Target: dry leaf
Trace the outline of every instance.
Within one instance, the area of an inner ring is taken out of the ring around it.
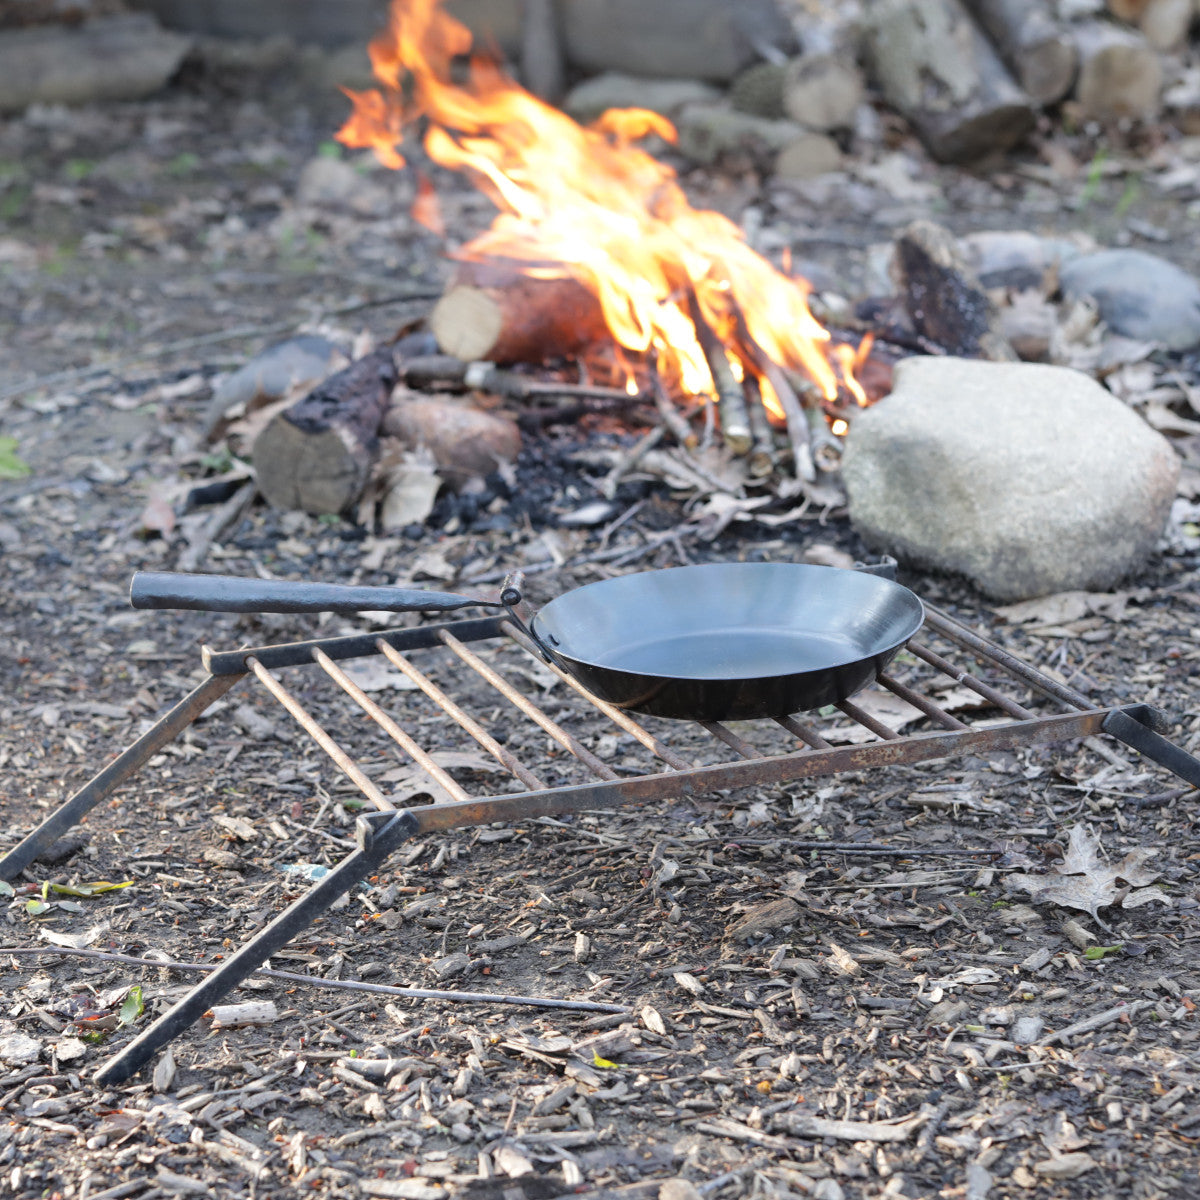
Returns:
[[[84,931],[71,934],[61,933],[46,927],[38,927],[38,933],[44,940],[61,947],[80,949],[94,945],[109,929],[108,923],[104,922],[94,926]]]
[[[1101,860],[1099,841],[1089,828],[1081,824],[1072,828],[1065,857],[1046,875],[1017,874],[1009,877],[1008,885],[1027,891],[1035,903],[1051,903],[1087,912],[1104,928],[1108,928],[1098,915],[1098,909],[1119,904],[1134,907],[1156,900],[1169,904],[1170,900],[1157,888],[1145,887],[1160,875],[1158,871],[1147,866],[1147,861],[1158,852],[1152,848],[1135,848],[1118,864],[1113,867]]]

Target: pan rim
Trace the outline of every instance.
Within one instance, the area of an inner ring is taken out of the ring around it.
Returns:
[[[925,605],[916,593],[895,581],[860,570],[803,563],[702,563],[637,572],[595,581],[567,591],[547,603],[530,621],[530,629],[556,656],[594,671],[620,674],[632,680],[709,684],[756,683],[764,684],[839,671],[854,665],[893,655],[921,629],[925,619]],[[868,650],[800,670],[748,675],[735,677],[705,674],[652,673],[604,663],[574,652],[571,647],[558,641],[537,625],[544,614],[560,601],[564,601],[586,590],[618,585],[624,580],[658,574],[685,572],[697,573],[712,569],[736,568],[779,568],[806,573],[815,572],[834,572],[841,576],[853,576],[870,581],[870,586],[882,592],[902,597],[909,608],[909,618],[898,633]]]

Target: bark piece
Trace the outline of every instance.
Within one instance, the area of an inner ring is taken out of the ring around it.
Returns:
[[[887,100],[908,119],[932,155],[943,162],[969,161],[1011,147],[1033,128],[1035,113],[1029,98],[1014,81],[993,48],[957,0],[875,0],[865,15],[866,50],[872,70]]]
[[[1105,121],[1127,118],[1151,120],[1158,112],[1163,80],[1162,67],[1158,57],[1140,33],[1105,22],[1095,21],[1079,25],[1074,31],[1080,57],[1080,67],[1074,95],[1085,117]]]
[[[252,455],[259,488],[269,503],[278,508],[299,509],[314,514],[339,513],[352,507],[366,484],[376,449],[378,429],[396,379],[396,369],[390,348],[382,348],[351,363],[270,421],[253,443]]]
[[[967,6],[996,45],[1002,57],[1030,97],[1039,104],[1051,104],[1063,98],[1074,84],[1078,63],[1078,50],[1070,34],[1055,20],[1041,0],[966,0]]]
[[[599,300],[585,285],[573,278],[540,279],[519,273],[520,264],[491,261],[461,264],[430,315],[430,326],[442,351],[465,361],[516,362],[539,363],[555,358],[571,356],[604,339],[607,333]]]
[[[893,267],[894,283],[914,327],[918,333],[954,356],[1012,362],[1017,357],[1002,333],[995,309],[965,260],[953,235],[943,227],[923,219],[908,226],[896,241]]]
[[[501,414],[482,410],[468,400],[445,397],[425,397],[402,389],[383,416],[381,428],[385,434],[399,438],[409,446],[425,446],[431,451],[439,473],[452,487],[460,488],[471,478],[484,476],[494,471],[500,463],[515,461],[521,446],[520,432],[515,422]]]
[[[142,98],[160,90],[175,72],[191,44],[190,38],[163,30],[150,14],[129,13],[96,18],[72,27],[53,25],[6,31],[0,42],[0,112],[18,112],[35,103],[81,103]]]

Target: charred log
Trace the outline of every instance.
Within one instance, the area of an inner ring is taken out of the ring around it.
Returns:
[[[930,221],[917,221],[908,226],[896,241],[893,269],[898,293],[916,333],[941,347],[943,352],[961,357],[1008,361],[1017,357],[1000,330],[994,306],[963,258],[953,234]]]
[[[379,427],[397,376],[391,347],[382,348],[355,361],[271,420],[253,443],[252,454],[259,489],[272,506],[318,514],[343,512],[353,507],[367,482],[376,451]]]

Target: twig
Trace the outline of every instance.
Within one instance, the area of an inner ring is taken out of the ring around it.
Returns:
[[[815,481],[816,475],[810,443],[809,428],[803,406],[795,390],[782,369],[772,361],[750,335],[744,319],[739,312],[739,340],[758,371],[770,384],[783,408],[789,441],[792,449],[794,470],[797,478],[810,483]]]
[[[753,441],[744,393],[732,370],[726,350],[706,320],[694,288],[688,288],[689,314],[714,383],[716,401],[722,433],[726,446],[735,454],[744,455],[750,452]]]
[[[615,463],[600,485],[601,494],[607,499],[612,500],[616,494],[617,488],[621,480],[642,458],[651,449],[660,441],[667,428],[666,423],[660,423],[641,438],[622,459]]]
[[[644,555],[677,538],[681,532],[693,532],[693,526],[685,525],[650,538],[643,546],[631,548],[627,546],[611,548],[585,555],[563,562],[552,559],[522,566],[521,570],[527,575],[538,574],[558,569],[571,569],[581,565],[604,562],[613,563],[627,562]],[[509,567],[463,578],[462,583],[469,585],[502,581],[511,572]]]
[[[1057,1041],[1065,1043],[1072,1037],[1098,1030],[1124,1017],[1132,1018],[1139,1012],[1152,1005],[1153,1001],[1134,1001],[1127,1004],[1122,1004],[1103,1011],[1091,1017],[1082,1019],[1059,1030],[1046,1035],[1037,1042],[1037,1046],[1048,1046]]]
[[[749,472],[752,477],[761,479],[771,475],[775,465],[774,443],[771,429],[763,402],[760,385],[756,376],[747,371],[743,384],[753,445],[749,461]]]
[[[1189,786],[1143,797],[1124,797],[1121,802],[1122,806],[1135,808],[1158,807],[1190,795],[1200,795],[1195,788]]]
[[[182,351],[244,338],[263,337],[292,331],[309,319],[266,324],[241,326],[182,339],[143,349],[138,353],[105,365],[98,364],[55,372],[0,391],[0,402],[43,388],[106,375],[116,375],[131,366]],[[344,316],[370,308],[420,300],[437,299],[442,293],[428,289],[418,289],[409,293],[399,294],[368,301],[362,301],[325,311],[323,317]]]
[[[193,572],[200,566],[213,543],[227,527],[234,525],[253,501],[257,491],[255,480],[249,480],[211,514],[178,558],[177,569],[182,572]]]
[[[652,368],[652,389],[654,400],[663,421],[670,430],[678,444],[683,447],[694,445],[696,440],[686,419],[668,395],[656,369]]]
[[[514,995],[440,990],[389,986],[350,980],[335,980],[260,967],[251,974],[314,986],[417,999],[521,1005],[567,1010],[612,1013],[629,1013],[628,1007],[588,1001],[576,1001]],[[101,951],[84,948],[46,946],[42,947],[0,947],[0,955],[35,955],[48,954],[85,957],[109,961],[121,962],[148,968],[209,973],[217,969],[214,965],[173,961],[162,961],[114,952]]]
[[[941,1127],[952,1106],[952,1100],[944,1100],[935,1107],[930,1109],[928,1121],[919,1135],[915,1149],[915,1159],[919,1162],[928,1154]]]

